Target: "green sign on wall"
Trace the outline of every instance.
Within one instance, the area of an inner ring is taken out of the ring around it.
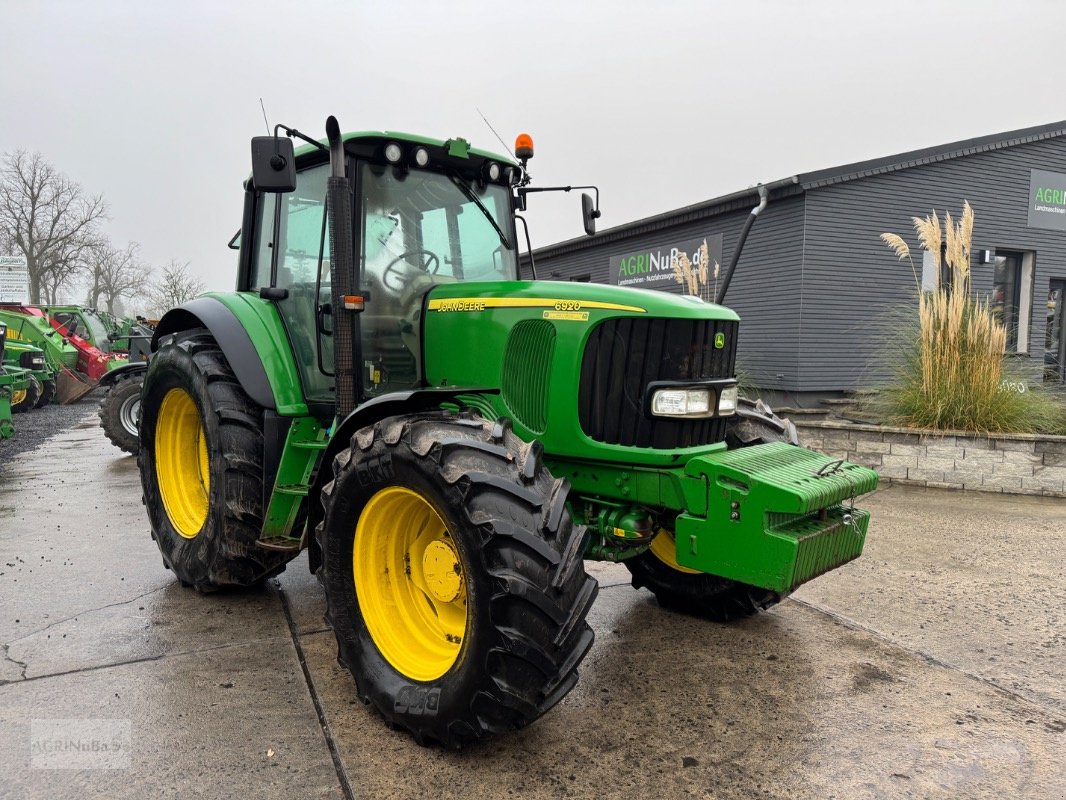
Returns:
[[[1028,226],[1055,230],[1066,231],[1066,174],[1033,169],[1031,175],[1028,217]]]
[[[633,288],[648,288],[690,293],[688,286],[678,282],[676,267],[687,262],[690,269],[703,272],[707,279],[701,286],[714,284],[713,270],[715,263],[720,263],[722,258],[722,234],[714,234],[683,240],[677,240],[654,247],[630,251],[609,257],[609,279],[611,284]],[[705,271],[700,270],[706,253],[707,267]]]

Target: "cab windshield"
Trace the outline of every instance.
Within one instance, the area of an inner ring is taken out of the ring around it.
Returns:
[[[508,188],[498,184],[479,185],[458,177],[435,172],[416,170],[404,172],[396,168],[362,163],[359,184],[362,196],[362,271],[372,292],[376,285],[391,294],[400,293],[411,283],[469,281],[514,280],[517,274],[517,261],[510,218]]]

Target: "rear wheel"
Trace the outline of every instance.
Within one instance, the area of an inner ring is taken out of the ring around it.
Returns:
[[[592,645],[593,635],[585,620],[597,591],[597,583],[585,573],[582,559],[585,528],[573,526],[566,508],[568,483],[554,479],[540,461],[540,445],[522,443],[503,422],[495,425],[476,417],[438,413],[388,419],[358,432],[332,465],[334,478],[323,492],[324,518],[317,532],[324,559],[319,574],[327,592],[327,619],[337,636],[339,661],[352,673],[359,697],[376,707],[389,723],[406,729],[421,743],[438,742],[453,748],[529,724],[557,703],[577,683],[577,666]]]
[[[139,447],[138,423],[140,412],[140,401],[143,373],[137,375],[121,378],[112,385],[101,402],[98,413],[101,421],[101,426],[108,439],[118,448],[132,454],[136,454]]]
[[[214,338],[202,328],[179,333],[164,339],[145,376],[141,404],[139,462],[144,498],[153,534],[166,564],[183,583],[205,592],[231,586],[250,586],[282,571],[291,554],[257,547],[263,520],[262,496],[263,456],[262,411],[241,388]]]
[[[648,551],[624,562],[632,574],[632,585],[636,588],[647,587],[663,607],[723,622],[746,617],[773,606],[783,598],[778,593],[683,567],[677,562],[675,540],[672,531],[662,530],[653,541]],[[777,417],[764,402],[740,398],[736,415],[727,428],[726,441],[729,449],[773,442],[799,443],[795,426],[788,420]]]

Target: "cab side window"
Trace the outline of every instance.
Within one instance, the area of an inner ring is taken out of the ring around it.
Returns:
[[[277,194],[260,193],[257,199],[256,222],[256,233],[249,286],[253,290],[270,286],[271,262],[273,251],[272,237]]]
[[[274,286],[287,292],[286,296],[274,301],[286,329],[301,377],[305,396],[310,400],[332,401],[332,379],[333,355],[331,338],[320,334],[317,316],[319,305],[329,302],[330,279],[329,262],[330,239],[325,223],[326,186],[329,165],[320,165],[298,173],[296,190],[287,193],[261,195],[257,212],[257,235],[250,282],[253,288],[270,287],[272,259],[276,257],[276,276]],[[276,243],[274,239],[275,208],[280,210]],[[321,257],[321,288],[316,294]]]

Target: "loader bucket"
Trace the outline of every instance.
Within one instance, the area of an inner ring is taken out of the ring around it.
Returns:
[[[73,403],[93,390],[97,384],[88,380],[84,377],[64,367],[56,375],[57,391],[56,401],[62,405]]]

